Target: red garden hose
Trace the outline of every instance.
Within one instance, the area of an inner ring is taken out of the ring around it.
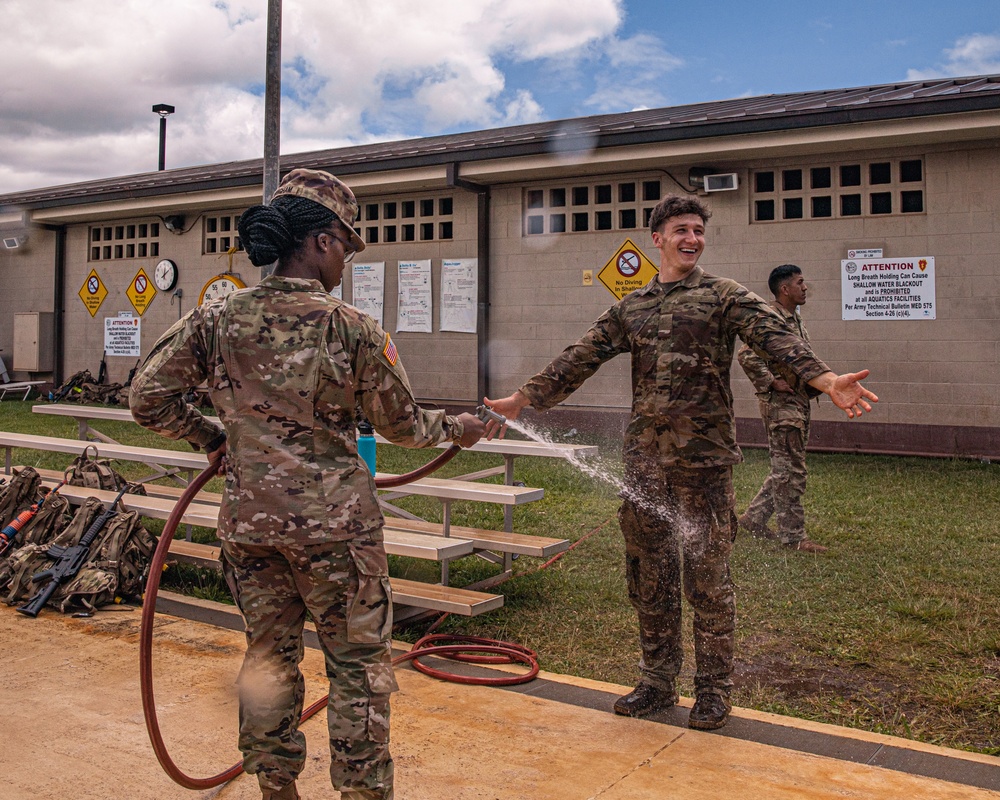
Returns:
[[[410,651],[394,659],[393,665],[412,660],[416,669],[428,675],[459,683],[502,686],[522,683],[532,680],[539,671],[536,654],[526,648],[481,638],[433,635],[422,637]],[[177,501],[166,523],[151,561],[143,602],[140,635],[140,684],[143,709],[148,734],[159,763],[172,780],[187,789],[200,790],[215,787],[231,780],[244,772],[241,762],[210,778],[194,778],[182,772],[171,759],[164,743],[157,720],[152,678],[152,634],[157,596],[161,577],[171,541],[185,511],[194,497],[218,472],[219,460],[215,460],[188,485]],[[522,663],[528,665],[529,673],[502,678],[473,678],[446,673],[421,663],[418,658],[435,655],[473,663]],[[453,445],[423,467],[403,475],[375,479],[377,488],[392,488],[414,481],[435,470],[455,456],[461,447]],[[304,722],[328,704],[328,694],[304,710],[299,721]],[[429,646],[429,642],[446,640],[455,644]]]

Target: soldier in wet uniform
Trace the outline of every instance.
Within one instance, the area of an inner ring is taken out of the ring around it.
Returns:
[[[737,354],[738,361],[754,386],[768,437],[770,472],[762,487],[738,522],[740,528],[755,536],[777,539],[787,548],[813,553],[825,552],[828,548],[807,538],[802,500],[807,481],[806,452],[810,423],[810,400],[821,393],[802,381],[790,383],[780,375],[772,372],[767,361],[745,344]],[[809,342],[809,336],[798,309],[805,304],[808,290],[801,268],[791,263],[774,267],[769,276],[768,285],[774,299],[770,306],[784,322],[786,329]],[[777,532],[767,526],[772,515],[776,518]]]
[[[681,592],[694,610],[695,700],[688,725],[706,731],[724,726],[730,714],[736,606],[728,562],[736,530],[732,468],[742,457],[736,444],[730,378],[736,336],[770,356],[778,372],[827,393],[851,418],[869,410],[876,397],[859,383],[869,372],[837,375],[817,359],[803,340],[789,332],[764,300],[732,280],[708,274],[696,265],[703,251],[709,209],[696,197],[668,195],[654,208],[649,221],[652,240],[660,255],[658,276],[611,307],[586,334],[509,397],[483,402],[513,420],[529,405],[541,412],[563,401],[608,360],[620,354],[631,354],[632,414],[624,438],[625,487],[619,517],[625,541],[628,596],[638,615],[641,648],[640,681],[635,690],[614,703],[616,713],[640,718],[677,703],[676,679],[682,664]],[[496,424],[487,425],[488,437],[497,434]]]
[[[367,315],[331,295],[352,255],[366,246],[352,228],[359,207],[351,190],[333,175],[299,168],[284,177],[269,206],[253,206],[239,219],[239,234],[250,259],[257,267],[277,261],[275,272],[255,285],[194,309],[162,335],[132,383],[130,403],[136,422],[169,438],[186,440],[222,460],[225,483],[218,528],[223,571],[246,622],[247,650],[240,676],[240,747],[246,772],[257,775],[264,799],[297,799],[295,780],[306,760],[305,737],[298,729],[305,686],[299,666],[303,653],[303,627],[307,612],[315,623],[330,680],[328,717],[332,785],[350,800],[393,798],[393,762],[389,752],[389,697],[397,688],[390,659],[392,607],[380,513],[373,478],[358,455],[355,424],[357,409],[390,441],[408,447],[430,447],[447,440],[471,447],[485,431],[474,415],[452,416],[418,407],[391,337]],[[205,382],[222,424],[220,428],[183,399],[186,391]]]

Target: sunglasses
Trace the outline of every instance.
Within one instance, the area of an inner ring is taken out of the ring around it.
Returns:
[[[357,251],[351,242],[343,238],[334,231],[323,231],[318,234],[314,234],[317,236],[324,234],[329,236],[337,240],[342,244],[344,252],[343,260],[345,264],[350,263]]]

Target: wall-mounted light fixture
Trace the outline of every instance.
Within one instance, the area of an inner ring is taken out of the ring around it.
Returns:
[[[185,216],[180,214],[176,214],[172,215],[168,215],[162,218],[165,228],[172,233],[176,233],[179,234],[184,232]]]
[[[724,172],[717,168],[711,167],[692,167],[689,171],[688,181],[691,186],[706,192],[729,191],[739,189],[738,173],[732,172]]]

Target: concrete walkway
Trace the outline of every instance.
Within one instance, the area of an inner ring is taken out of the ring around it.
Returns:
[[[686,729],[686,708],[673,709],[650,720],[629,720],[609,712],[614,698],[630,688],[550,674],[510,690],[434,681],[405,665],[397,671],[401,690],[393,702],[393,752],[397,767],[396,800],[640,800],[644,798],[759,799],[893,798],[931,800],[1000,798],[1000,760],[889,737],[738,709],[724,731],[709,734]],[[138,610],[107,611],[89,619],[69,618],[48,610],[33,621],[0,604],[0,762],[3,766],[1,796],[7,800],[46,798],[72,800],[206,798],[229,800],[259,798],[254,779],[244,775],[224,787],[198,793],[178,787],[162,772],[148,743],[138,690]],[[182,770],[196,778],[216,774],[237,761],[235,679],[242,658],[243,638],[231,609],[206,602],[184,608],[165,595],[160,607],[194,618],[160,615],[155,640],[155,676],[159,722],[172,756]],[[338,797],[329,785],[325,719],[322,712],[304,725],[311,753],[299,784],[304,800]],[[326,692],[321,654],[310,648],[303,664],[310,702]]]

